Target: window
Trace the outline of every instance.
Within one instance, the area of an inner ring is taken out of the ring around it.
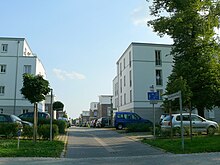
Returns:
[[[3,114],[3,108],[0,108],[0,113]]]
[[[5,92],[5,86],[0,86],[0,95],[3,95]]]
[[[6,117],[7,116],[1,115],[0,116],[0,122],[2,122],[3,123],[8,121]]]
[[[124,93],[124,104],[126,104],[126,93]]]
[[[162,85],[162,70],[156,70],[156,85]]]
[[[132,80],[131,75],[132,77],[131,73],[132,74],[130,69],[129,76],[129,84],[131,88],[132,85],[132,81],[131,78]]]
[[[24,65],[24,73],[32,74],[31,73],[31,65]]]
[[[129,53],[129,67],[131,67],[131,50]]]
[[[124,76],[124,86],[126,86],[126,76]]]
[[[28,109],[23,109],[22,112],[22,114],[27,113],[28,113]]]
[[[120,93],[122,93],[122,79],[120,79]]]
[[[130,90],[130,102],[132,102],[132,90]]]
[[[5,73],[6,71],[6,65],[0,65],[0,73]]]
[[[122,64],[120,62],[120,76],[122,76]]]
[[[124,68],[124,70],[126,66],[125,63],[125,57],[123,61]]]
[[[162,65],[161,58],[161,51],[159,50],[155,50],[155,62],[156,66],[161,66]]]
[[[8,44],[2,44],[1,49],[2,52],[7,52],[8,50]]]
[[[122,107],[122,96],[120,96],[120,104]]]

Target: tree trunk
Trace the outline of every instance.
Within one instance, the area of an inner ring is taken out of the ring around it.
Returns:
[[[198,115],[204,118],[204,108],[203,107],[201,108],[202,107],[197,107],[198,113]]]
[[[33,136],[33,141],[36,142],[37,138],[37,128],[38,114],[38,108],[37,110],[38,106],[37,108],[37,103],[34,103],[34,123]]]

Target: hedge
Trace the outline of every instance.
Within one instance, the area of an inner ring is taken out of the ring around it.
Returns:
[[[6,137],[6,138],[10,138],[18,136],[19,124],[15,123],[3,123],[1,124],[0,125],[0,135]]]

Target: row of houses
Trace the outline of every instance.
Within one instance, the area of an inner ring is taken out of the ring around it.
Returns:
[[[113,88],[112,95],[99,95],[99,101],[90,103],[90,109],[87,111],[83,111],[80,118],[83,123],[96,118],[105,117],[111,119],[113,111],[124,111],[135,112],[142,117],[153,121],[153,110],[151,102],[147,98],[147,94],[153,86],[153,91],[158,91],[160,97],[156,104],[154,105],[156,114],[156,119],[159,120],[159,116],[164,112],[162,105],[163,98],[162,95],[165,91],[166,85],[173,66],[173,59],[170,53],[172,45],[164,44],[142,43],[131,43],[119,58],[116,63],[117,71],[116,75],[113,79],[112,86]],[[6,113],[18,115],[24,113],[33,111],[34,109],[33,105],[21,95],[20,90],[23,84],[23,73],[29,73],[35,75],[41,74],[46,80],[46,72],[44,67],[37,55],[33,53],[25,38],[14,38],[0,37],[0,113]],[[43,111],[50,112],[50,103],[56,101],[53,94],[51,102],[51,94],[45,98],[47,99],[38,104],[38,110]],[[220,122],[220,113],[219,108],[214,108],[213,110],[205,112],[205,117]],[[55,118],[60,116],[55,114],[54,114]]]
[[[123,111],[134,112],[138,114],[142,117],[153,121],[153,108],[155,111],[156,121],[159,121],[160,115],[165,112],[162,103],[164,98],[162,96],[165,91],[168,80],[168,76],[171,74],[172,70],[173,62],[173,58],[170,54],[172,45],[166,44],[142,43],[138,43],[132,42],[119,58],[116,63],[117,71],[116,75],[113,80],[113,92],[112,96],[109,96],[109,101],[110,99],[108,106],[111,109],[115,111]],[[212,109],[214,110],[205,111],[205,117],[216,121],[220,123],[220,112],[218,107]],[[91,102],[90,109],[89,113],[87,113],[87,119],[89,120],[95,117],[109,117],[105,113],[103,116],[98,107],[97,113],[93,106],[95,104]],[[154,92],[155,91],[159,92],[159,99],[155,105],[154,103],[154,109],[151,103],[148,99],[147,94],[153,88]],[[83,118],[85,113],[82,113],[80,117]],[[98,102],[97,105],[102,104],[101,102]],[[196,113],[196,109],[194,112]]]
[[[90,105],[90,109],[86,111],[82,111],[82,113],[80,115],[79,119],[76,124],[86,126],[86,124],[91,122],[91,121],[102,117],[106,118],[110,121],[111,121],[113,113],[113,108],[112,95],[101,95],[97,97],[99,97],[99,101],[97,102],[91,102]]]
[[[34,54],[30,47],[25,38],[16,38],[0,37],[0,95],[0,113],[4,113],[18,115],[28,112],[33,112],[34,108],[33,104],[31,104],[28,100],[24,98],[20,91],[23,85],[23,73],[27,73],[35,75],[42,75],[46,80],[46,72],[44,67],[42,63],[35,53]],[[51,95],[46,96],[46,100],[42,101],[43,102],[38,103],[38,111],[46,112],[50,113],[50,109],[51,105],[56,99],[52,93],[52,100]],[[58,118],[60,114],[55,112],[53,113],[54,118]]]

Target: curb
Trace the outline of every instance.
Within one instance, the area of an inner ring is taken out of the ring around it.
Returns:
[[[68,138],[68,130],[65,136],[64,134],[64,136],[62,140],[63,142],[64,140],[64,148],[61,154],[60,153],[60,158],[64,158],[67,150]]]

